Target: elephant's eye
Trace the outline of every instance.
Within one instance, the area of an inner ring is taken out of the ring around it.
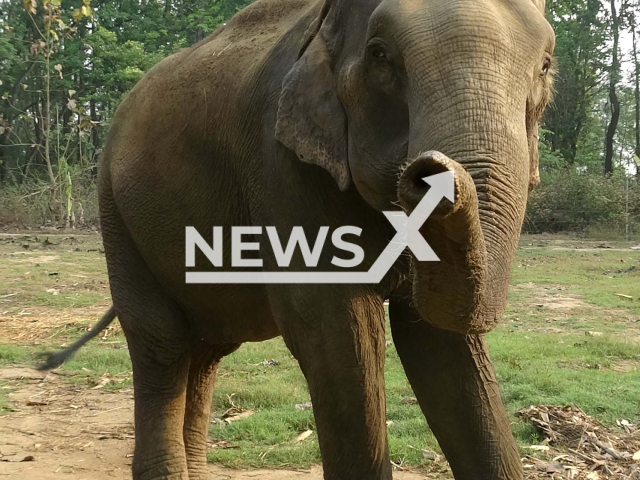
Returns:
[[[542,76],[547,75],[551,68],[551,58],[546,58],[543,65],[541,74]]]
[[[370,55],[374,58],[381,59],[387,58],[387,54],[386,50],[380,45],[378,44],[374,44],[369,47],[369,51]]]

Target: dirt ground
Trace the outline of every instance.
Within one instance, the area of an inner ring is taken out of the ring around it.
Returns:
[[[131,389],[110,393],[99,389],[73,386],[55,373],[44,374],[29,368],[12,367],[0,369],[0,379],[6,382],[14,390],[7,395],[16,410],[0,419],[0,476],[17,480],[44,480],[55,479],[84,480],[129,479],[133,448],[133,393]],[[241,480],[257,479],[266,480],[321,480],[322,473],[319,467],[308,470],[268,470],[236,471],[210,465],[211,478]],[[426,478],[418,474],[404,471],[395,473],[394,478],[402,480],[417,480]]]

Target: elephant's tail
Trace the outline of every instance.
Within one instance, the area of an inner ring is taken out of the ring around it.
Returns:
[[[110,324],[116,318],[116,312],[113,304],[97,324],[71,345],[57,352],[47,352],[42,354],[41,357],[45,360],[37,366],[38,370],[48,370],[59,367],[68,360],[84,345],[96,336]]]

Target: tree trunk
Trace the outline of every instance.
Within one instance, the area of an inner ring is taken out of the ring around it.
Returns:
[[[571,153],[570,163],[573,164],[577,156],[578,141],[580,137],[580,133],[582,129],[582,116],[579,116],[576,122],[575,129],[570,143]]]
[[[0,126],[4,127],[4,131],[0,137],[0,186],[4,185],[7,181],[8,177],[8,157],[6,154],[6,150],[5,146],[8,142],[9,128],[9,122],[4,123],[0,122]]]
[[[46,30],[46,44],[45,61],[44,64],[45,72],[44,76],[45,88],[44,87],[45,98],[43,106],[42,125],[45,145],[44,148],[44,155],[52,191],[55,189],[56,183],[56,178],[52,167],[50,150],[51,112],[51,90],[50,83],[51,77],[50,66],[51,52],[52,48],[49,30]]]
[[[605,175],[611,175],[613,171],[614,140],[620,116],[620,105],[616,90],[620,75],[620,68],[618,54],[620,17],[616,11],[615,0],[610,0],[612,23],[613,46],[612,51],[612,59],[609,82],[609,98],[611,109],[611,119],[607,129],[605,147],[605,156],[604,171]]]
[[[32,151],[33,156],[30,155],[29,160],[33,159],[38,154],[38,160],[44,160],[43,146],[44,144],[43,121],[43,115],[41,105],[42,98],[38,98],[34,107],[34,118],[33,116],[35,141],[30,148]],[[28,174],[31,162],[30,161],[25,165],[24,176],[26,177]]]
[[[67,96],[66,92],[63,92],[60,98],[61,99],[62,115],[62,132],[64,136],[71,135],[71,125],[70,123],[73,112],[67,107]]]
[[[634,91],[635,95],[635,155],[640,157],[640,71],[638,63],[637,47],[636,28],[635,9],[632,18],[632,28],[633,50],[634,72],[634,79],[635,87]]]
[[[91,128],[91,134],[93,149],[90,160],[90,164],[92,168],[91,172],[94,178],[96,178],[98,173],[98,159],[100,152],[99,118],[97,113],[96,102],[93,98],[90,102],[90,114],[92,123]]]
[[[199,42],[205,38],[204,33],[203,26],[204,18],[205,0],[198,0],[198,7],[200,11],[200,18],[198,28],[196,32],[196,42]]]

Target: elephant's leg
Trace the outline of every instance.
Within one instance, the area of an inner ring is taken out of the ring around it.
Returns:
[[[125,330],[127,336],[133,368],[135,409],[135,446],[132,470],[134,480],[185,480],[189,479],[183,437],[183,425],[187,382],[189,366],[188,351],[174,357],[161,350],[159,338],[150,336],[146,338]],[[170,351],[172,345],[167,343],[163,346]],[[119,314],[122,322],[123,316]]]
[[[364,297],[345,300],[337,290],[315,286],[294,286],[287,292],[270,293],[271,299],[278,298],[272,304],[279,327],[291,352],[298,360],[309,386],[326,480],[391,480],[392,474],[387,445],[385,416],[384,367],[385,348],[383,299]],[[290,300],[282,301],[285,296]]]
[[[140,255],[117,211],[110,196],[104,195],[101,199],[101,218],[113,300],[116,311],[127,340],[133,368],[135,415],[135,447],[132,471],[134,480],[188,480],[188,473],[183,438],[183,427],[187,381],[189,368],[189,327],[182,310],[160,285]]]
[[[484,337],[476,335],[466,336],[434,327],[421,319],[406,297],[393,297],[390,303],[390,316],[393,339],[407,376],[427,420],[450,464],[456,480],[519,480],[523,478],[522,466],[502,401]]]
[[[213,391],[216,379],[216,375],[219,363],[222,358],[237,349],[239,345],[214,345],[200,344],[192,350],[188,381],[183,435],[189,474],[189,480],[200,480],[208,477],[206,465],[206,448]]]
[[[159,290],[146,289],[135,307],[130,303],[122,302],[117,286],[113,291],[116,309],[127,338],[133,368],[134,394],[135,446],[132,470],[133,480],[185,480],[189,479],[183,437],[183,428],[187,382],[189,371],[189,343],[187,339],[187,326],[183,324],[178,308],[162,298]]]

